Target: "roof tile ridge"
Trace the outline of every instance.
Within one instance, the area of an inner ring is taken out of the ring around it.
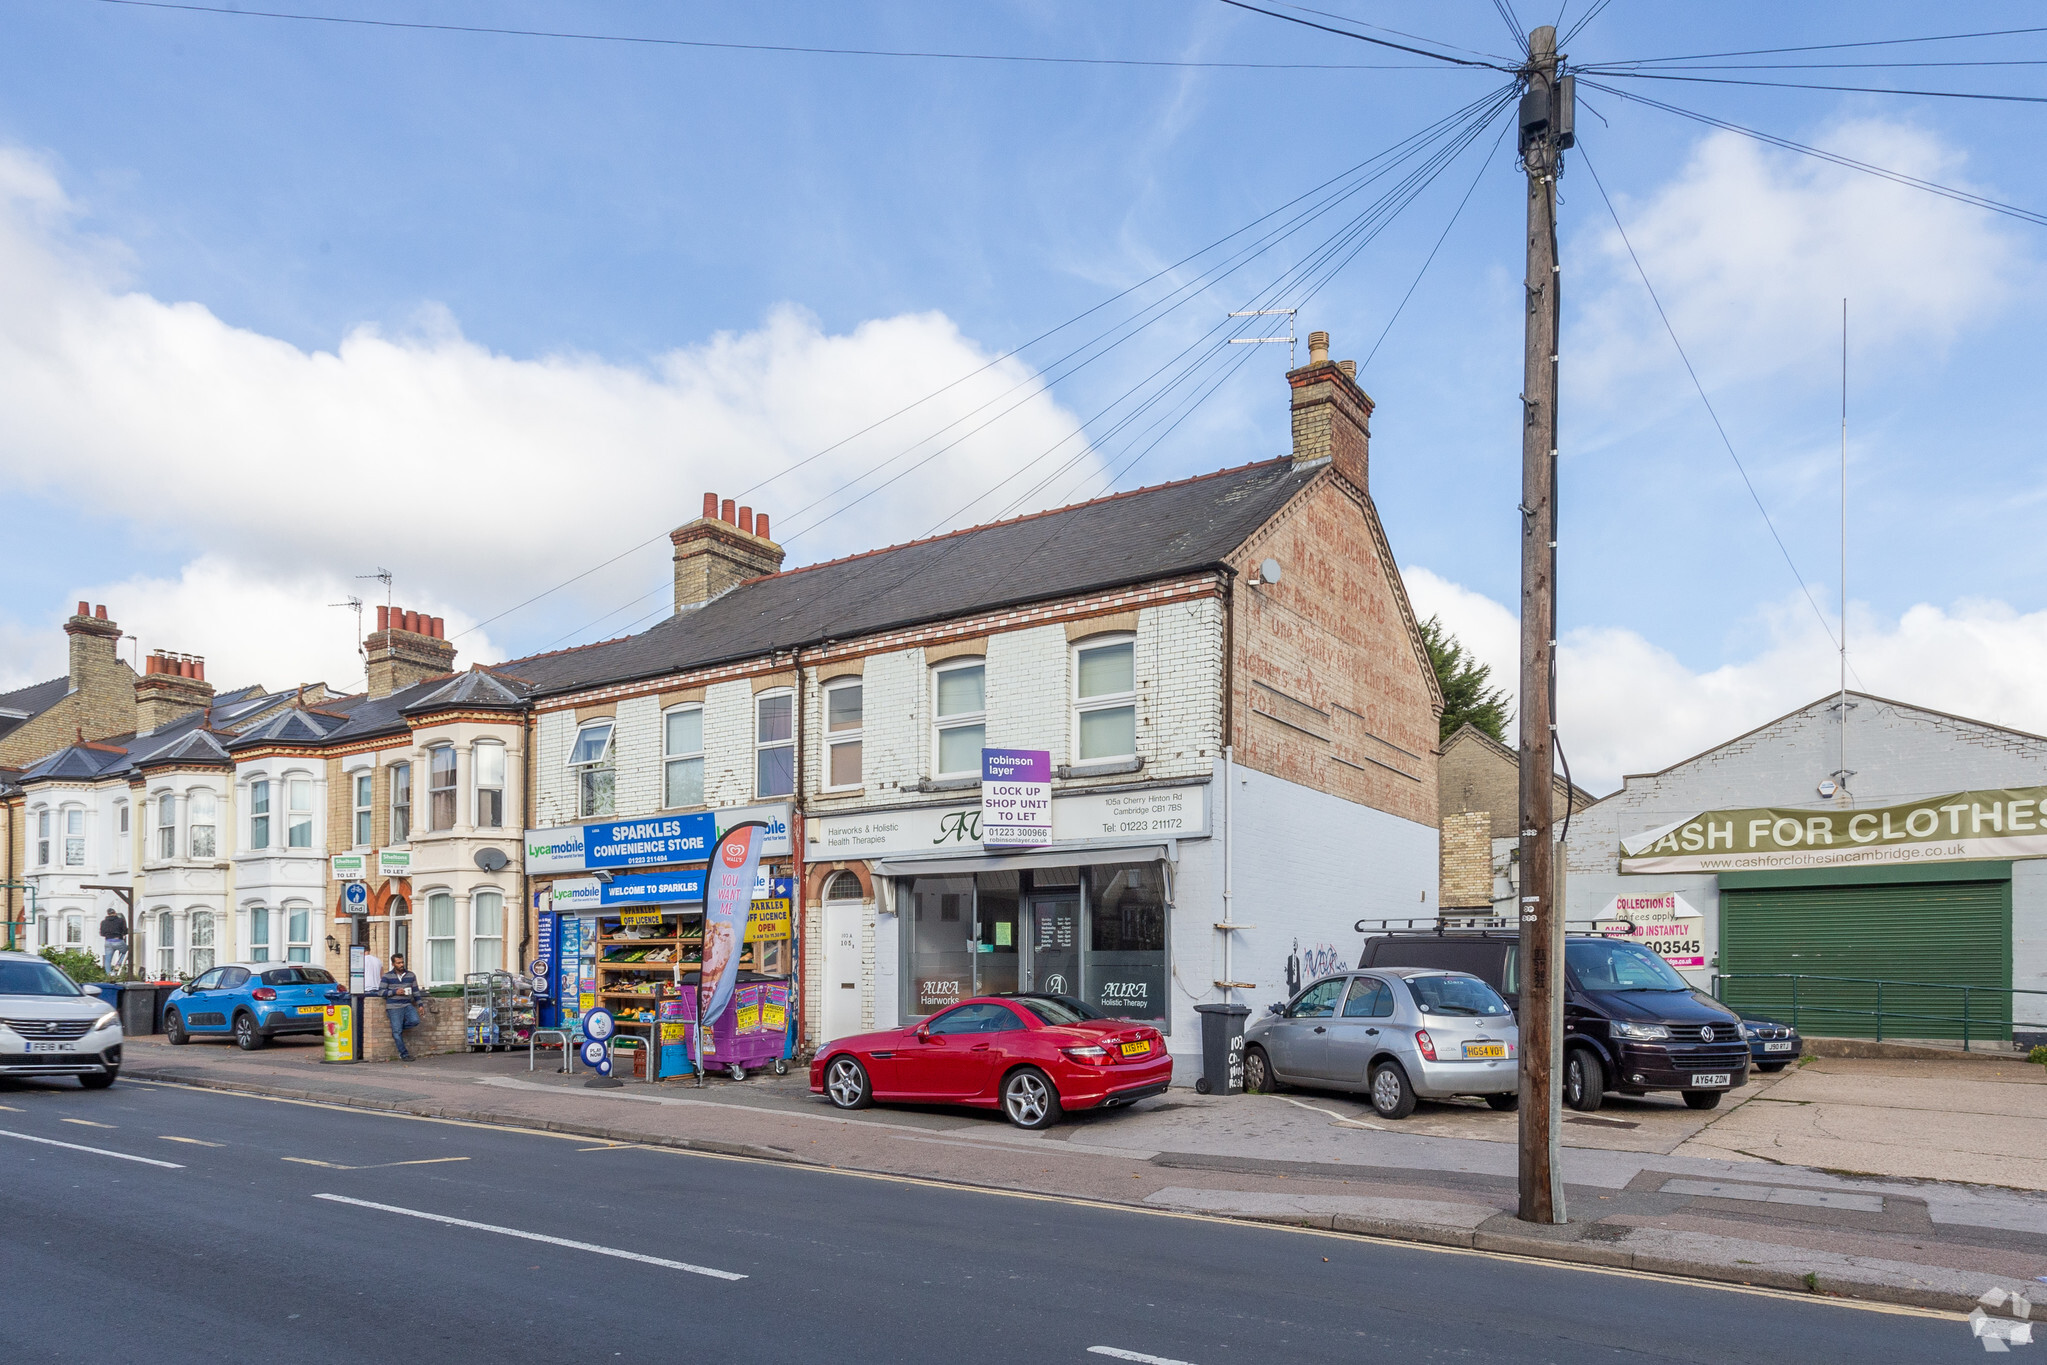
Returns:
[[[1094,498],[992,522],[981,523],[956,530],[866,551],[743,580],[740,586],[773,578],[789,577],[972,534],[998,526],[1004,526],[1080,510],[1126,498],[1194,483],[1265,466],[1291,462],[1291,455],[1286,455],[1212,471],[1162,483],[1107,494]]]
[[[630,640],[637,637],[629,634],[603,640],[568,646],[559,649],[546,651],[502,661],[494,664],[472,664],[472,670],[494,674],[518,664],[561,656]],[[508,675],[517,678],[517,673]]]

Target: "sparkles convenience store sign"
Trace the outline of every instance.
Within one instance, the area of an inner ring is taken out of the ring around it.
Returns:
[[[1623,874],[1705,873],[1889,865],[1951,861],[2047,857],[2047,787],[1963,791],[1885,807],[1828,810],[1757,808],[1713,811],[1622,839],[1620,869]]]

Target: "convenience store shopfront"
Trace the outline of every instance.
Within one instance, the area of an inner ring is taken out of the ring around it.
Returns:
[[[1086,792],[1053,798],[1054,842],[1034,850],[986,849],[980,843],[979,806],[963,805],[812,817],[806,823],[806,863],[863,866],[874,902],[872,969],[833,959],[833,947],[845,938],[830,929],[834,875],[820,867],[828,925],[824,937],[825,1037],[853,1031],[832,1026],[830,997],[854,982],[871,1002],[873,1027],[886,1028],[933,1013],[972,995],[1024,990],[1075,996],[1115,1015],[1148,1019],[1190,1041],[1196,1037],[1190,991],[1176,1008],[1172,976],[1176,955],[1189,955],[1206,974],[1215,913],[1183,909],[1188,874],[1201,875],[1211,851],[1206,784],[1116,792]]]
[[[760,878],[747,928],[737,945],[741,972],[732,1010],[713,1036],[742,1042],[749,1067],[783,1051],[769,1035],[788,1033],[798,1011],[796,929],[792,910],[796,872],[787,803],[526,831],[526,867],[532,887],[536,957],[527,967],[550,982],[542,1026],[572,1028],[585,1012],[601,1006],[614,1014],[621,1038],[644,1043],[653,1051],[636,1070],[646,1077],[677,1074],[686,1059],[704,953],[704,891],[708,854],[724,831],[749,820],[765,823]]]

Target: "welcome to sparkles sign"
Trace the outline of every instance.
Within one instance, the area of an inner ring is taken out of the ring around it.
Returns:
[[[1049,751],[984,748],[982,752],[982,804],[981,829],[983,846],[1038,847],[1053,843],[1052,822],[1051,767]]]

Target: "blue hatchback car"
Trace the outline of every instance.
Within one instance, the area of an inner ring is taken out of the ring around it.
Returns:
[[[308,964],[250,963],[215,967],[199,975],[169,996],[164,1009],[164,1032],[170,1045],[182,1045],[196,1037],[231,1037],[244,1051],[262,1048],[274,1037],[298,1033],[321,1035],[326,1004],[346,1001],[346,993],[326,969]]]

